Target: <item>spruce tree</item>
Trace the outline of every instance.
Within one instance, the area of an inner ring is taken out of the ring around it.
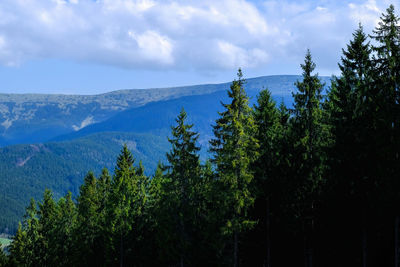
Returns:
[[[398,209],[392,204],[400,202],[400,194],[396,191],[391,189],[400,187],[399,171],[400,173],[400,28],[399,24],[400,18],[396,15],[394,6],[390,5],[382,15],[378,24],[371,37],[374,41],[373,49],[376,55],[374,58],[377,90],[377,94],[380,98],[375,112],[377,117],[376,138],[379,143],[376,153],[378,157],[376,159],[376,176],[382,177],[382,189],[390,194],[388,203],[386,205],[389,213],[394,213],[389,211]],[[395,218],[395,266],[400,266],[400,238],[399,234],[400,224],[400,215],[397,211],[393,214]]]
[[[172,146],[171,150],[167,155],[168,164],[165,166],[168,172],[169,182],[166,189],[169,196],[167,201],[173,201],[168,205],[173,209],[169,211],[174,219],[172,224],[177,225],[177,236],[176,234],[177,243],[175,248],[178,256],[179,254],[179,265],[182,266],[189,264],[188,259],[190,256],[191,245],[194,244],[193,236],[195,216],[198,203],[195,202],[198,194],[196,190],[200,182],[200,165],[198,153],[200,149],[197,145],[198,134],[190,129],[194,126],[186,123],[187,118],[187,114],[183,108],[182,109],[176,120],[176,126],[172,126],[172,138],[168,139]]]
[[[133,165],[134,161],[133,156],[125,144],[118,158],[111,185],[111,189],[108,200],[107,207],[107,229],[109,233],[110,239],[109,255],[107,256],[110,261],[118,261],[120,266],[125,266],[126,253],[131,257],[135,257],[136,252],[130,250],[135,246],[134,244],[140,235],[138,228],[138,221],[143,211],[147,197],[144,191],[143,177],[136,176],[136,169]]]
[[[27,251],[27,244],[28,240],[26,236],[26,232],[22,229],[22,224],[20,223],[19,222],[16,234],[14,235],[11,243],[9,247],[10,255],[10,259],[9,261],[11,266],[32,266],[28,255],[31,251]]]
[[[371,176],[372,170],[367,166],[372,166],[365,161],[366,155],[370,154],[367,149],[371,147],[369,135],[374,133],[370,126],[374,120],[375,101],[376,97],[371,58],[371,48],[361,25],[353,34],[353,38],[343,51],[339,68],[342,74],[338,77],[334,77],[328,96],[327,107],[332,142],[328,151],[331,170],[328,186],[329,190],[327,200],[333,202],[329,205],[349,218],[345,225],[341,225],[342,221],[329,219],[329,214],[325,215],[331,222],[331,227],[342,229],[331,237],[338,240],[336,245],[347,246],[351,250],[355,245],[362,244],[362,260],[366,265],[366,245],[367,222],[366,215],[369,204],[368,197],[372,183],[375,183]],[[362,243],[357,237],[353,243],[351,238],[347,244],[342,244],[341,239],[361,228],[362,230]],[[355,224],[350,222],[360,222]]]
[[[38,247],[39,239],[40,238],[39,231],[39,222],[37,204],[33,198],[31,198],[29,206],[26,209],[22,226],[22,230],[26,236],[26,240],[24,243],[24,253],[26,256],[26,263],[24,264],[29,264],[34,265],[39,264],[40,258]]]
[[[59,199],[57,203],[57,218],[55,223],[53,232],[51,237],[54,241],[55,246],[51,248],[53,257],[58,266],[66,266],[77,265],[78,263],[82,263],[82,257],[78,262],[77,257],[77,251],[78,247],[75,241],[76,239],[76,225],[77,213],[76,206],[72,199],[72,195],[69,191],[65,197]]]
[[[97,185],[98,202],[99,206],[97,212],[98,219],[97,220],[97,225],[99,233],[99,240],[97,246],[98,252],[101,257],[97,257],[99,261],[107,262],[106,257],[106,249],[109,242],[107,235],[108,230],[107,227],[107,205],[109,200],[109,196],[111,192],[111,177],[107,168],[103,168],[101,174],[96,183]]]
[[[100,207],[100,199],[101,195],[98,191],[98,182],[92,171],[85,176],[83,183],[80,188],[80,192],[77,201],[78,212],[77,239],[77,246],[79,249],[80,257],[82,260],[82,265],[98,262],[100,260],[98,247],[101,243],[102,230],[100,226],[100,221],[101,217],[98,211]]]
[[[257,127],[256,136],[259,143],[259,156],[254,164],[255,172],[255,185],[257,192],[257,196],[255,204],[255,215],[258,220],[257,230],[255,234],[254,238],[262,238],[259,243],[263,244],[262,249],[264,249],[258,253],[264,256],[262,258],[265,266],[271,266],[271,216],[272,210],[276,210],[280,209],[279,204],[278,195],[282,194],[282,188],[279,187],[278,182],[283,178],[280,173],[282,167],[278,158],[283,155],[279,149],[280,143],[280,136],[284,130],[281,124],[281,114],[272,97],[271,92],[267,89],[263,89],[257,97],[257,103],[254,107],[254,120]]]
[[[381,101],[376,103],[378,110],[378,125],[380,132],[379,140],[383,148],[380,153],[385,154],[382,161],[389,163],[381,168],[389,170],[389,173],[382,174],[396,180],[387,183],[399,185],[398,179],[395,179],[400,169],[400,90],[400,28],[399,23],[400,19],[395,13],[394,5],[390,5],[382,15],[378,24],[371,37],[375,42],[373,48],[376,56],[374,57],[376,86],[378,87],[377,93]],[[387,141],[386,143],[381,141]]]
[[[52,250],[56,245],[52,236],[54,232],[57,215],[57,207],[56,203],[53,198],[53,193],[49,189],[45,189],[42,202],[39,202],[38,217],[39,219],[38,224],[38,233],[39,237],[37,242],[35,245],[35,249],[38,248],[37,257],[39,260],[39,265],[41,266],[56,265],[54,257],[51,254]]]
[[[228,95],[231,100],[230,104],[222,104],[225,110],[219,113],[220,117],[213,126],[213,130],[215,138],[210,141],[211,146],[210,150],[213,154],[212,161],[215,165],[219,181],[223,189],[223,208],[225,218],[224,233],[233,238],[233,253],[232,262],[235,267],[239,265],[239,235],[249,228],[254,225],[253,221],[247,217],[247,213],[254,201],[254,195],[250,189],[250,185],[253,179],[253,172],[251,165],[257,157],[257,152],[258,144],[254,136],[256,127],[252,115],[252,111],[248,104],[248,98],[244,90],[244,83],[242,71],[239,68],[238,75],[238,80],[233,81],[228,91]]]
[[[312,266],[313,256],[314,215],[316,202],[319,196],[321,185],[323,181],[323,174],[324,168],[323,161],[324,157],[322,147],[325,145],[324,134],[325,129],[322,123],[322,112],[321,105],[323,85],[317,75],[312,73],[316,66],[312,59],[309,49],[306,54],[304,64],[301,64],[303,80],[296,82],[297,92],[293,94],[294,100],[294,105],[292,121],[291,136],[294,145],[293,150],[293,180],[292,184],[297,216],[301,218],[304,230],[305,248],[305,266]]]

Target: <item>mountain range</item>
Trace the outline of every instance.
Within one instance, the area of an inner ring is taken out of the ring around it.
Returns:
[[[170,149],[167,137],[179,111],[184,108],[188,114],[188,122],[194,124],[194,130],[200,133],[199,142],[202,148],[201,155],[203,161],[207,156],[208,141],[212,136],[212,125],[222,108],[221,103],[229,101],[226,92],[231,83],[223,83],[169,88],[121,90],[99,95],[46,95],[26,94],[22,95],[0,94],[0,176],[0,232],[11,233],[16,230],[17,222],[21,217],[30,198],[40,199],[45,188],[51,189],[57,198],[69,191],[76,193],[86,173],[91,170],[98,174],[104,166],[112,172],[116,158],[123,144],[127,144],[136,159],[136,164],[141,160],[146,170],[146,174],[151,175],[155,169],[157,162],[165,160],[165,153]],[[295,88],[294,83],[302,77],[291,75],[281,75],[252,78],[246,81],[245,88],[253,105],[261,89],[268,88],[277,102],[283,101],[289,108],[292,104],[292,93]],[[329,85],[330,77],[321,77],[322,81]]]

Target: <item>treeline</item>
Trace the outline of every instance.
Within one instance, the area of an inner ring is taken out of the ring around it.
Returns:
[[[119,154],[113,176],[105,168],[98,179],[91,172],[86,176],[75,201],[69,194],[55,202],[50,191],[46,190],[42,201],[38,203],[32,200],[9,248],[9,256],[0,256],[3,265],[18,266],[267,266],[400,266],[399,230],[400,226],[400,157],[400,35],[399,20],[391,5],[382,16],[379,24],[368,38],[361,26],[353,33],[353,38],[344,50],[339,64],[341,75],[333,78],[331,88],[324,94],[324,86],[314,72],[315,67],[309,50],[302,65],[303,79],[297,82],[293,108],[289,109],[282,104],[277,106],[268,90],[261,91],[254,107],[249,107],[241,70],[228,91],[229,98],[213,127],[214,137],[210,142],[211,159],[202,165],[199,159],[198,135],[186,121],[187,115],[183,109],[178,116],[169,141],[172,147],[165,165],[160,164],[152,177],[145,177],[142,164],[136,165],[132,155],[125,146]]]

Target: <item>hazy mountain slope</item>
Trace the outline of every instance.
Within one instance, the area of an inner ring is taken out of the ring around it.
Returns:
[[[209,139],[211,132],[211,127],[218,115],[217,111],[221,110],[221,106],[220,102],[227,99],[225,90],[210,94],[197,96],[187,96],[172,100],[151,103],[144,106],[123,111],[104,121],[86,127],[78,131],[62,136],[56,137],[55,141],[65,140],[69,140],[91,134],[112,131],[143,133],[152,133],[156,135],[166,136],[170,133],[170,128],[173,124],[182,107],[184,107],[188,114],[188,118],[189,122],[194,124],[194,129],[201,133],[201,140],[205,139]]]
[[[90,125],[78,131],[56,137],[52,140],[68,140],[94,133],[109,131],[138,132],[147,132],[168,134],[171,126],[182,107],[188,112],[190,122],[195,124],[195,130],[201,134],[201,140],[208,140],[212,134],[211,127],[218,115],[218,113],[221,109],[221,102],[229,101],[225,90],[229,88],[229,84],[221,84],[226,89],[216,92],[207,94],[192,96],[186,96],[171,100],[154,102],[141,107],[126,110],[119,113],[102,122]],[[246,90],[250,98],[251,106],[255,103],[257,95],[262,88],[268,87],[272,92],[274,98],[278,104],[282,101],[289,107],[292,102],[292,97],[291,93],[294,89],[294,82],[300,77],[294,76],[272,76],[250,79],[246,82]]]
[[[160,137],[149,134],[119,133],[112,132],[91,135],[86,137],[70,141],[31,145],[15,145],[0,149],[0,232],[14,231],[31,197],[41,199],[44,189],[49,188],[53,190],[58,198],[68,191],[76,193],[83,180],[85,174],[90,170],[99,173],[103,167],[108,167],[112,172],[117,156],[125,142],[134,155],[137,163],[142,159],[147,174],[151,174],[156,167],[157,159],[163,159],[169,148],[167,137]]]
[[[218,90],[218,86],[210,85],[199,86],[201,87],[193,86],[172,88],[154,89],[124,90],[98,95],[87,96],[81,95],[46,95],[24,94],[20,95],[14,94],[0,94],[0,146],[18,143],[27,143],[42,142],[50,139],[58,135],[81,129],[82,128],[93,123],[102,121],[123,110],[134,107],[141,106],[150,102],[163,100],[180,97],[186,95],[204,94]]]
[[[0,147],[11,144],[44,142],[57,136],[76,131],[94,123],[101,122],[124,110],[163,100],[174,99],[184,96],[199,95],[207,94],[228,89],[230,83],[199,85],[157,89],[141,89],[123,90],[97,95],[55,95],[33,94],[0,94]],[[285,75],[269,76],[247,79],[246,88],[251,96],[261,89],[267,86],[276,96],[290,97],[294,82],[301,76]],[[323,79],[328,80],[325,76]]]

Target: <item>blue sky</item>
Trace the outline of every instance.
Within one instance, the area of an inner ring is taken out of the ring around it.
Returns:
[[[303,1],[281,0],[97,0],[1,0],[0,5],[0,93],[43,93],[94,94],[129,88],[149,88],[232,81],[238,67],[242,68],[246,77],[281,74],[300,74],[299,66],[308,47],[312,53],[320,75],[329,75],[337,73],[337,64],[342,49],[350,39],[360,21],[368,34],[375,27],[382,12],[391,4],[400,8],[399,1],[373,0],[356,0],[352,1],[330,0]]]

